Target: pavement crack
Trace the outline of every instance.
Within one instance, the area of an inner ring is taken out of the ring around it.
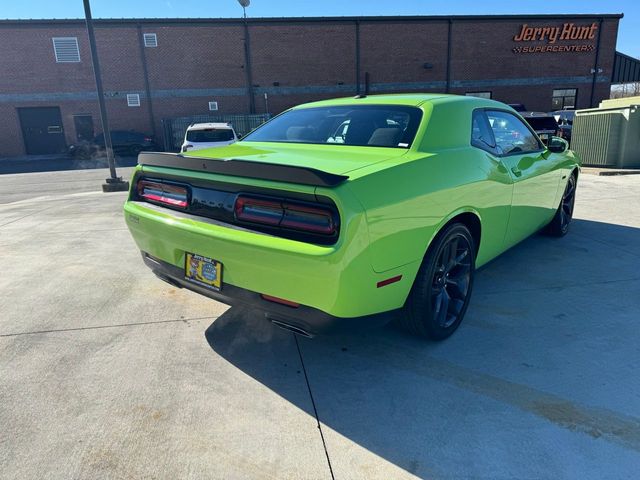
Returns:
[[[306,368],[301,351],[299,344],[298,339],[296,334],[292,334],[294,339],[299,356],[306,383],[310,397],[313,409],[321,439],[323,447],[326,457],[328,464],[329,471],[331,476],[332,480],[336,480],[334,474],[325,439],[323,433],[321,424],[319,418],[317,409],[310,384]]]
[[[34,212],[32,212],[23,216],[13,220],[0,225],[0,227],[4,227],[5,226],[16,222],[33,215],[38,214],[51,209],[55,206],[51,206],[51,207],[40,209]]]
[[[68,332],[114,328],[118,328],[136,326],[140,326],[157,324],[176,323],[182,322],[187,323],[191,321],[198,321],[203,320],[216,319],[218,316],[208,316],[206,317],[200,317],[184,319],[184,318],[179,319],[163,320],[140,322],[135,322],[110,325],[100,325],[92,326],[57,329],[44,330],[12,333],[8,334],[0,334],[0,337],[12,337],[28,335],[44,334],[49,333]]]

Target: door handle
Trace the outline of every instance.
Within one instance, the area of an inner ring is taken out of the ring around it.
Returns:
[[[515,167],[515,166],[511,168],[512,173],[517,177],[520,177],[522,175],[522,171],[517,167]]]

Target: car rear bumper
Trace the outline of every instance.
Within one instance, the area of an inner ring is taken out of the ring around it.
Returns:
[[[317,245],[256,232],[217,221],[174,211],[137,201],[128,201],[125,205],[125,220],[139,249],[181,271],[179,278],[183,278],[186,253],[199,254],[222,263],[223,290],[230,291],[235,287],[301,304],[335,317],[344,318],[366,317],[401,308],[404,304],[419,264],[409,264],[381,273],[376,272],[371,268],[366,229],[362,215],[351,215],[351,220],[342,226],[344,238],[335,245],[327,246]],[[393,283],[378,285],[391,277],[399,278]]]
[[[225,283],[220,291],[216,291],[201,287],[186,280],[184,274],[184,270],[154,257],[145,252],[141,252],[144,262],[158,278],[178,288],[185,288],[231,306],[238,305],[251,307],[262,312],[267,320],[280,327],[308,337],[325,334],[351,331],[368,328],[379,327],[387,323],[400,314],[400,309],[377,314],[348,318],[335,317],[317,309],[303,305],[292,307],[266,300],[259,293]]]

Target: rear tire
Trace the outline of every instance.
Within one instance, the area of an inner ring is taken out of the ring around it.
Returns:
[[[399,325],[411,333],[433,340],[442,340],[453,334],[460,324],[466,312],[471,294],[475,269],[475,257],[476,249],[474,240],[468,228],[463,223],[453,223],[438,234],[430,246],[419,270],[399,321]]]
[[[546,229],[551,236],[562,237],[567,234],[572,219],[575,201],[575,195],[577,184],[577,179],[575,173],[572,173],[568,180],[559,206],[554,217]]]

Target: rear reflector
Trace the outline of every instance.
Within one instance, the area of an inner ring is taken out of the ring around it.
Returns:
[[[395,283],[401,280],[402,276],[403,275],[398,275],[379,282],[377,282],[377,288],[380,288],[390,284]]]
[[[163,204],[174,207],[185,208],[188,204],[188,192],[186,187],[182,186],[146,180],[140,180],[137,185],[137,192],[139,197],[151,202]]]
[[[277,303],[294,308],[299,308],[300,304],[280,298],[262,294],[261,297],[265,300],[272,302]]]
[[[325,208],[305,205],[285,201],[257,198],[246,196],[238,196],[235,205],[235,215],[237,220],[297,230],[326,235],[333,235],[336,231],[336,225],[333,212]]]

